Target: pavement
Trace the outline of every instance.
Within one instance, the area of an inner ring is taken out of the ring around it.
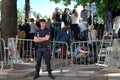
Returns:
[[[97,66],[95,64],[91,65],[69,65],[68,67],[64,67],[61,73],[60,69],[53,69],[53,75],[56,77],[55,80],[120,80],[120,69],[118,68],[107,67]],[[31,65],[27,64],[28,65],[24,64],[15,64],[13,69],[10,69],[10,66],[6,66],[3,68],[4,69],[0,71],[0,80],[33,80],[34,70],[34,64]],[[35,80],[51,80],[48,76],[47,72],[45,70],[44,72],[40,72],[40,77],[37,79]]]

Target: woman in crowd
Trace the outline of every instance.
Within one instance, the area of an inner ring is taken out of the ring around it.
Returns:
[[[71,17],[71,32],[73,35],[73,37],[75,41],[79,40],[78,34],[80,33],[79,27],[78,26],[80,18],[80,17],[77,10],[75,9],[74,9],[72,14]]]

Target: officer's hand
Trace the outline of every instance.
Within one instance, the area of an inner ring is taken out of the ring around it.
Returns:
[[[50,36],[51,35],[47,35],[45,36],[46,40],[49,40]]]
[[[39,37],[39,40],[40,42],[49,40],[50,36],[51,35],[45,35],[45,37]]]
[[[40,37],[34,37],[34,42],[40,42]]]

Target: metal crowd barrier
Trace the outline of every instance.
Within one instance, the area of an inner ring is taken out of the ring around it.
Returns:
[[[32,63],[36,64],[34,63],[35,61],[35,50],[33,46],[34,44],[33,40],[29,39],[23,39],[13,38],[9,38],[8,40],[9,56],[9,62],[10,62],[12,67],[14,66],[12,65],[16,63],[19,64],[28,63]],[[51,63],[53,68],[60,68],[61,73],[62,71],[62,66],[66,66],[68,61],[67,58],[68,47],[67,43],[58,41],[52,41],[48,44],[49,46],[49,48],[51,56]],[[45,64],[44,60],[42,60],[42,64],[44,65]]]
[[[20,64],[23,63],[33,62],[35,60],[35,56],[33,44],[33,40],[29,39],[24,39],[12,38],[8,38],[8,42],[9,54],[9,60],[11,64],[18,63]]]
[[[1,68],[0,66],[1,70],[2,70],[4,66],[4,64],[7,64],[6,54],[6,50],[4,49],[6,49],[5,45],[5,41],[1,38],[0,39],[0,62]]]
[[[65,42],[57,41],[50,41],[49,46],[51,56],[51,60],[52,68],[55,69],[60,69],[60,72],[62,72],[63,68],[64,66],[64,68],[68,66],[70,65],[68,64],[77,65],[75,64],[85,65],[94,64],[98,62],[99,54],[101,46],[102,40],[98,40],[96,41],[86,41],[72,42],[70,46]],[[31,63],[32,65],[35,64],[35,51],[33,47],[33,40],[27,39],[9,38],[8,41],[8,47],[5,47],[5,43],[3,39],[0,38],[0,55],[1,69],[3,68],[3,64],[11,64],[12,69],[13,68],[13,64],[16,64]],[[113,48],[109,48],[107,52],[111,52],[110,53],[106,53],[106,63],[108,63],[110,65],[115,65],[120,66],[120,61],[119,46],[120,40],[117,39],[117,44],[116,41],[113,41],[113,45],[111,47]],[[75,49],[79,46],[82,46],[82,50],[89,51],[89,53],[87,54],[81,55],[79,58],[74,56]],[[42,65],[46,64],[45,63],[43,59],[42,61]],[[8,48],[8,53],[6,53],[7,51]],[[111,63],[112,62],[114,63]]]
[[[101,66],[108,67],[103,65],[108,65],[110,67],[120,67],[120,44],[119,46],[120,42],[120,39],[113,39],[112,44],[112,46],[107,46],[105,51],[101,52],[100,51],[101,48],[102,50],[101,46],[102,40],[92,41],[88,42],[90,41],[85,41],[75,42],[71,43],[71,47],[70,45],[71,51],[71,61],[73,65],[79,64],[82,65],[95,64],[99,66]],[[83,55],[82,55],[78,58],[74,56],[75,49],[79,46],[82,46],[83,49],[81,50],[86,50],[90,51],[90,53]],[[101,61],[105,63],[100,63]],[[104,47],[106,45],[105,43]]]
[[[109,64],[109,67],[118,67],[119,69],[120,65],[120,39],[113,39],[113,43],[112,46],[107,48],[108,49],[107,52],[107,59],[105,61],[108,66]]]
[[[71,47],[70,45],[71,51],[71,60],[72,64],[79,64],[84,65],[93,64],[97,62],[99,50],[100,50],[102,41],[100,40],[96,40],[98,41],[83,41],[75,42],[71,43]],[[89,53],[88,54],[84,54],[80,53],[81,55],[78,56],[80,57],[77,57],[73,54],[75,54],[75,50],[79,47],[82,47],[80,48],[84,51],[89,51]]]
[[[68,54],[68,49],[69,47],[67,43],[66,42],[56,41],[52,41],[51,44],[52,42],[51,49],[52,55],[51,53],[52,57],[51,56],[52,60],[52,64],[53,68],[55,64],[56,67],[57,65],[60,70],[61,73],[63,69],[63,67],[67,67],[67,66],[69,62],[68,57],[69,57]]]

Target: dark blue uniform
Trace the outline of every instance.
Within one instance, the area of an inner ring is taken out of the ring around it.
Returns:
[[[45,19],[40,19],[40,23],[41,27],[43,27],[41,30],[40,28],[36,31],[34,40],[35,42],[35,47],[36,51],[35,49],[36,55],[36,66],[35,67],[36,71],[34,72],[36,72],[33,78],[33,79],[37,79],[39,76],[39,71],[40,71],[42,56],[44,58],[46,65],[49,77],[52,79],[54,79],[56,78],[52,75],[51,70],[50,57],[50,53],[48,47],[49,40],[44,41],[40,42],[38,42],[39,40],[39,38],[37,39],[36,37],[41,37],[45,38],[46,35],[49,35],[50,37],[50,33],[49,29],[46,28],[45,25],[46,27],[46,23]]]
[[[48,46],[49,40],[47,41],[39,42],[35,42],[36,54],[36,62],[37,62],[35,67],[36,71],[40,72],[38,71],[40,71],[42,56],[44,59],[47,67],[47,71],[50,72],[51,72],[51,68],[50,59],[50,54],[49,50],[47,46]],[[40,29],[37,30],[35,34],[35,36],[44,37],[46,36],[44,35],[50,35],[50,33],[49,29],[45,28],[44,30]]]

